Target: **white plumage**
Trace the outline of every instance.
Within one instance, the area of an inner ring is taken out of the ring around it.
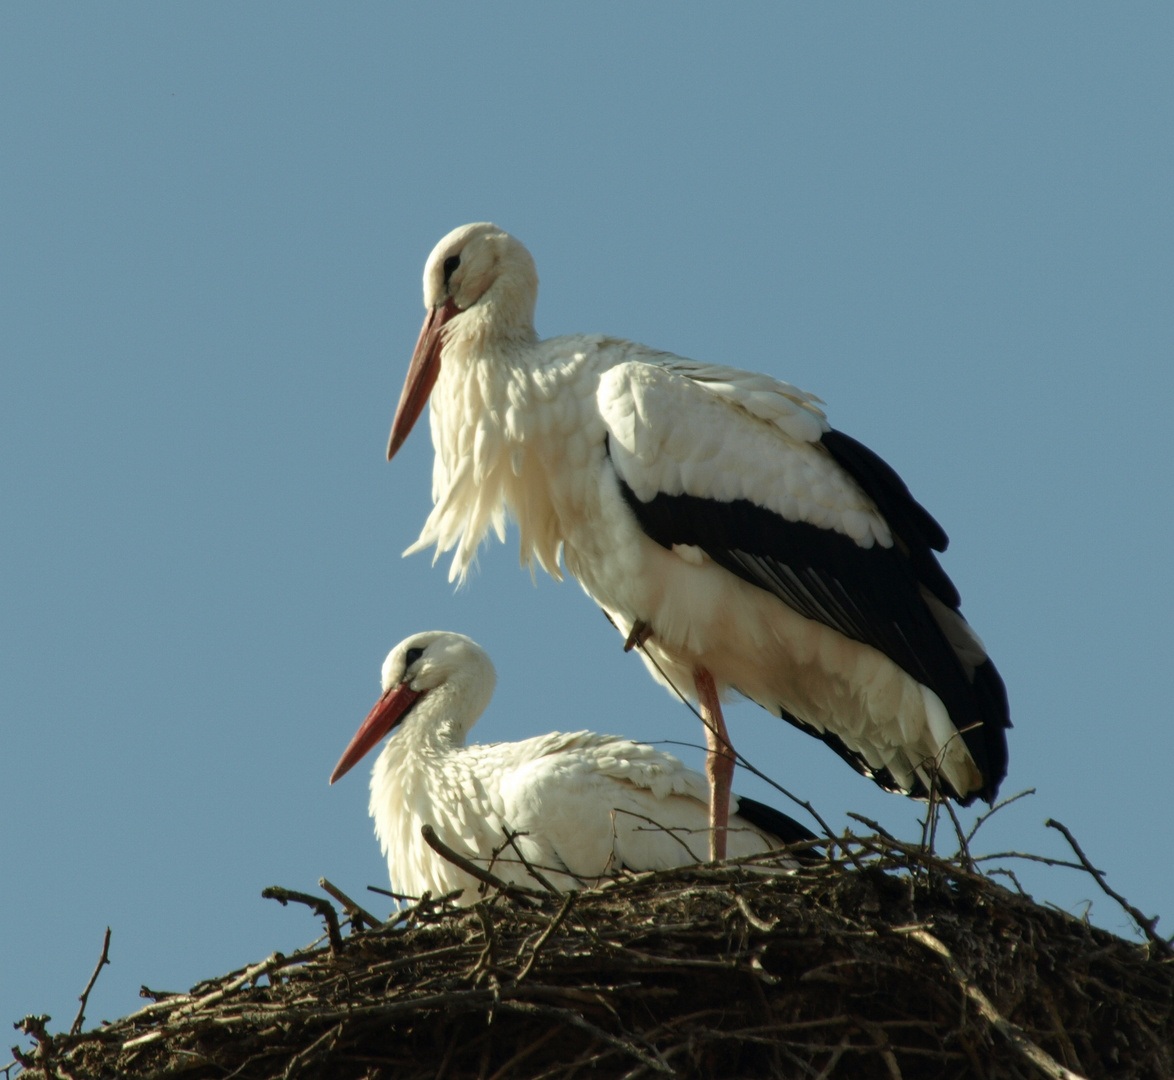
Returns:
[[[624,869],[637,871],[691,864],[705,859],[708,847],[707,780],[669,754],[627,739],[588,732],[553,733],[514,743],[466,745],[467,734],[488,704],[496,681],[493,666],[486,652],[464,635],[433,630],[412,636],[394,647],[383,665],[383,695],[337,765],[331,783],[346,772],[383,736],[392,731],[372,770],[370,810],[395,889],[412,896],[466,889],[460,903],[476,902],[480,883],[435,853],[420,836],[421,825],[431,824],[442,841],[503,879],[533,887],[538,884],[505,841],[504,828],[515,834],[523,856],[559,889],[592,886]],[[782,814],[747,800],[750,812],[784,837],[738,816],[736,799],[729,834],[730,855],[751,855],[773,850],[812,834]]]
[[[611,337],[581,335],[539,341],[532,325],[538,282],[532,258],[517,240],[489,223],[455,229],[436,246],[424,269],[424,300],[428,311],[392,428],[389,457],[397,451],[431,395],[434,507],[410,553],[435,545],[437,554],[455,549],[449,577],[462,579],[490,528],[503,540],[508,516],[519,525],[521,561],[561,578],[560,559],[631,643],[638,639],[653,678],[698,697],[707,723],[716,826],[731,767],[718,700],[735,689],[829,744],[856,768],[893,790],[922,795],[934,784],[963,801],[993,797],[1005,772],[1008,713],[1004,688],[980,641],[958,612],[958,594],[935,558],[947,537],[891,469],[867,448],[829,427],[816,397],[764,375],[695,362]]]

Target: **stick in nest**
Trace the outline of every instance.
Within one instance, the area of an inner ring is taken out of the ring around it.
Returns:
[[[1044,825],[1056,829],[1064,835],[1086,871],[1091,874],[1106,894],[1116,900],[1127,912],[1164,956],[1174,956],[1174,947],[1156,932],[1157,916],[1148,918],[1122,896],[1109,887],[1102,872],[1093,867],[1069,830],[1061,823],[1051,818],[1046,818]]]
[[[508,845],[512,847],[528,873],[553,895],[561,898],[563,894],[533,865],[524,856],[516,842],[517,837],[526,833],[512,832],[507,826],[503,826],[503,831]]]
[[[559,911],[539,937],[534,945],[530,956],[523,967],[515,978],[515,985],[522,983],[532,969],[540,951],[549,939],[559,928],[569,912],[577,894],[572,892],[567,894]]]
[[[349,917],[355,930],[361,930],[364,924],[373,929],[380,925],[380,921],[359,905],[340,889],[324,877],[320,877],[318,882],[320,887],[342,905]]]
[[[459,854],[441,841],[430,824],[423,824],[421,828],[421,836],[430,847],[448,861],[471,876],[515,899],[520,900],[532,906],[540,906],[533,890],[506,882],[502,879],[482,869],[466,857]]]
[[[290,901],[301,903],[310,907],[326,921],[331,952],[335,954],[341,952],[343,945],[337,912],[329,901],[312,895],[272,885],[262,890],[261,897],[275,899],[285,907]]]
[[[1029,1038],[1022,1028],[1003,1017],[997,1010],[979,987],[975,985],[942,942],[922,928],[914,928],[907,931],[909,937],[941,957],[951,974],[985,1019],[1021,1054],[1054,1080],[1085,1080],[1085,1078],[1062,1065]]]
[[[78,1012],[70,1028],[70,1035],[76,1035],[80,1033],[85,1019],[84,1014],[90,993],[95,984],[103,966],[110,963],[108,956],[108,952],[111,936],[111,930],[109,926],[105,930],[103,946],[100,958],[83,992],[79,998],[80,1004]]]

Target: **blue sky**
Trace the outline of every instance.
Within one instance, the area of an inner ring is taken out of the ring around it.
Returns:
[[[699,740],[695,720],[654,685],[575,584],[532,583],[517,566],[516,537],[483,550],[479,573],[458,593],[425,555],[401,560],[429,510],[431,446],[422,427],[390,466],[382,459],[387,431],[421,319],[420,270],[435,241],[464,221],[493,219],[529,245],[541,273],[539,333],[607,332],[700,359],[765,371],[821,395],[833,421],[891,462],[953,538],[944,563],[1008,684],[1014,723],[1006,793],[1039,789],[983,827],[977,848],[1066,854],[1044,817],[1063,820],[1117,888],[1174,934],[1174,819],[1170,804],[1174,487],[1172,129],[1174,17],[1168,5],[742,6],[715,14],[674,4],[564,6],[382,5],[40,5],[0,9],[0,318],[4,355],[0,415],[0,863],[0,1022],[43,1011],[67,1028],[109,923],[112,959],[90,1000],[90,1023],[136,1009],[140,984],[171,991],[313,938],[314,919],[259,898],[266,884],[312,889],[322,874],[357,896],[388,879],[366,816],[366,768],[329,789],[328,772],[376,696],[383,654],[406,634],[437,627],[471,634],[496,659],[499,693],[474,735],[488,741],[584,727],[651,739]],[[826,748],[747,704],[728,711],[736,745],[840,828],[853,809],[911,837],[919,808],[860,779]],[[1015,871],[1031,893],[1125,933],[1127,920],[1083,875],[1020,863]],[[740,774],[737,788],[778,803],[760,782]]]

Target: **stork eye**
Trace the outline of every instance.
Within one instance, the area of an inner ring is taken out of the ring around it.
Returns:
[[[443,265],[444,269],[444,279],[446,286],[451,276],[460,265],[460,255],[454,255],[449,257],[445,260]]]
[[[405,661],[405,668],[410,667],[423,656],[424,649],[418,647],[409,649],[406,654]]]

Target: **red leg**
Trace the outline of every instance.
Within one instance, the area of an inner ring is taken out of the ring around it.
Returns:
[[[706,729],[708,753],[706,761],[706,770],[710,783],[710,858],[718,862],[726,857],[730,794],[735,762],[732,748],[724,722],[713,677],[707,669],[699,666],[694,669],[694,677],[702,719]]]

